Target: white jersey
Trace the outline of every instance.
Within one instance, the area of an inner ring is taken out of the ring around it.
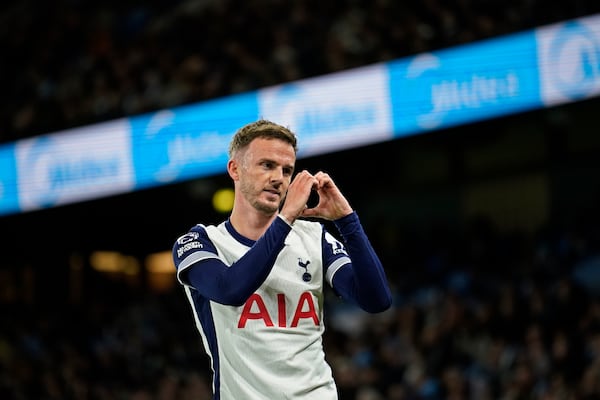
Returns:
[[[197,327],[202,337],[204,346],[212,361],[214,400],[264,400],[297,399],[333,400],[338,398],[330,366],[326,362],[322,344],[323,324],[324,281],[331,283],[334,272],[350,261],[342,244],[326,231],[320,223],[298,220],[294,224],[267,278],[242,306],[223,305],[205,298],[182,278],[182,272],[204,259],[217,257],[228,266],[243,256],[254,243],[236,232],[228,221],[216,226],[198,225],[177,241],[178,275],[194,312]]]

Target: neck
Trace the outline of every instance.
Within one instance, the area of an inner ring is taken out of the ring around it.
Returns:
[[[252,240],[258,240],[264,233],[271,224],[273,220],[277,217],[277,212],[271,215],[260,212],[254,209],[243,212],[239,211],[239,208],[234,207],[230,216],[230,222],[237,232],[246,237]]]

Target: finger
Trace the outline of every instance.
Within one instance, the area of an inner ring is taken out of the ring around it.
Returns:
[[[304,170],[300,172],[299,172],[295,180],[303,186],[312,186],[319,181],[311,174],[308,171]]]
[[[317,180],[319,189],[323,188],[328,187],[332,184],[333,184],[333,181],[329,175],[330,174],[328,174],[324,172],[320,171],[316,174],[315,175],[315,179]]]

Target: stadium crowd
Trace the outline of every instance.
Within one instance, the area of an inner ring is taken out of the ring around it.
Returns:
[[[594,0],[554,1],[437,0],[413,1],[284,1],[272,0],[230,1],[93,1],[61,0],[38,3],[30,0],[0,4],[0,37],[4,47],[0,73],[5,100],[0,106],[0,142],[236,93],[513,32],[600,11],[600,2]],[[368,315],[340,303],[331,293],[327,301],[325,348],[340,389],[341,400],[526,400],[600,400],[600,282],[594,274],[600,262],[600,234],[596,216],[574,226],[553,225],[532,235],[501,234],[493,225],[479,222],[464,232],[444,231],[422,236],[400,235],[398,242],[374,238],[394,287],[394,308],[380,315]],[[141,292],[96,276],[97,286],[83,304],[61,304],[39,298],[34,304],[25,301],[0,303],[0,399],[73,400],[201,400],[210,398],[209,365],[183,295],[177,289],[160,295]]]
[[[315,0],[253,0],[238,2],[230,0],[118,1],[57,0],[45,2],[27,0],[2,2],[0,6],[0,41],[2,45],[3,61],[0,65],[0,82],[5,100],[0,106],[0,143],[29,136],[237,93],[284,82],[333,72],[505,34],[600,11],[600,4],[594,0],[557,1],[485,0],[368,1],[364,0],[319,1]]]

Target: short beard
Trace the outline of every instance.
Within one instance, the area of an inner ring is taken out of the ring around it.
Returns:
[[[276,207],[262,203],[260,201],[257,194],[253,201],[249,201],[252,206],[258,211],[267,215],[272,215],[279,211],[280,204]],[[242,194],[247,200],[251,199],[254,188],[250,185],[242,184],[240,188]]]
[[[257,201],[253,203],[254,208],[259,211],[267,215],[272,215],[279,211],[279,207],[274,207],[263,204],[258,201]]]

